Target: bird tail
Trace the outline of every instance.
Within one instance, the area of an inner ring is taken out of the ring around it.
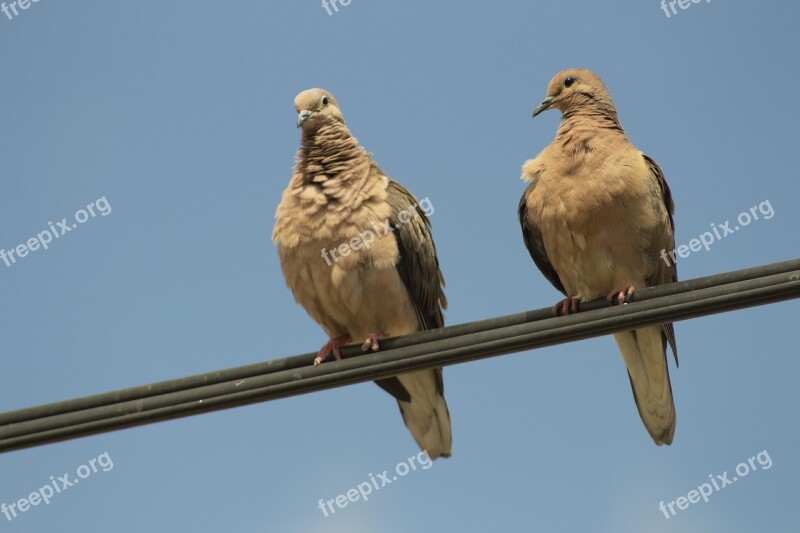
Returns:
[[[641,418],[648,432],[657,445],[672,444],[676,423],[676,417],[666,356],[666,340],[661,326],[652,326],[615,334],[614,336],[627,368],[636,404]]]
[[[449,411],[444,397],[442,368],[407,373],[375,382],[396,398],[402,416],[407,427],[420,448],[426,451],[431,459],[450,456],[452,443],[451,425]]]

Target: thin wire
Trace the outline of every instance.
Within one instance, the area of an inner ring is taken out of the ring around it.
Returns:
[[[581,305],[582,313],[553,319],[549,308],[503,316],[387,340],[380,352],[363,354],[357,347],[349,347],[342,352],[344,361],[312,367],[312,353],[40,406],[0,414],[0,453],[109,431],[292,396],[381,378],[404,372],[451,365],[488,357],[603,335],[636,327],[681,320],[800,297],[800,259],[636,291],[634,304],[611,308],[603,299]]]

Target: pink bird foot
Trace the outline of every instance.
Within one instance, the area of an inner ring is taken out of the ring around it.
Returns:
[[[559,302],[552,308],[552,312],[553,316],[559,316],[559,314],[566,316],[572,313],[577,313],[579,310],[579,299],[572,297],[567,297]]]
[[[361,347],[363,351],[370,351],[368,350],[376,351],[380,349],[379,343],[379,339],[384,339],[388,337],[386,334],[376,332],[374,333],[370,333],[367,338],[363,342]]]
[[[608,302],[612,305],[614,305],[616,299],[616,304],[619,305],[630,303],[635,290],[633,286],[628,286],[630,287],[620,289],[616,289],[609,293],[607,297]]]
[[[323,362],[328,356],[328,354],[332,352],[336,360],[341,360],[340,347],[350,342],[351,340],[349,336],[345,334],[330,340],[320,349],[314,361],[314,366],[316,366]]]

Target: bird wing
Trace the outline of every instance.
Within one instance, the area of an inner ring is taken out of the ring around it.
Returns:
[[[673,216],[675,208],[670,189],[660,166],[651,158],[646,155],[642,154],[650,170],[652,178],[657,182],[669,220],[669,226],[664,225],[661,232],[654,236],[651,246],[651,257],[658,258],[661,250],[671,250],[675,249],[674,232],[674,223]],[[656,259],[656,266],[652,274],[646,281],[649,287],[678,281],[676,264],[671,260],[669,265],[660,259]],[[678,367],[678,356],[673,323],[662,324],[664,340],[669,343],[675,359],[676,365]]]
[[[524,242],[534,262],[542,273],[558,291],[566,295],[566,290],[562,282],[549,259],[544,244],[541,231],[529,215],[527,204],[527,199],[533,192],[538,181],[534,180],[527,187],[520,200],[518,208],[519,219],[521,227]]]

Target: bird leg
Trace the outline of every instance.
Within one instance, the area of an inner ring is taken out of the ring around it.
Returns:
[[[386,334],[378,332],[374,332],[369,334],[362,344],[361,348],[364,352],[370,350],[375,351],[379,350],[379,339],[384,339],[388,337]]]
[[[340,347],[350,342],[351,340],[347,334],[345,334],[328,341],[319,351],[314,361],[314,366],[316,366],[323,362],[328,356],[328,354],[332,352],[336,360],[341,360]]]
[[[579,299],[574,297],[568,297],[558,302],[552,309],[553,316],[559,316],[559,314],[566,316],[572,313],[577,313],[579,310]]]
[[[614,305],[616,299],[616,304],[619,305],[630,303],[635,290],[633,286],[628,287],[614,290],[608,294],[607,299],[610,304]]]

